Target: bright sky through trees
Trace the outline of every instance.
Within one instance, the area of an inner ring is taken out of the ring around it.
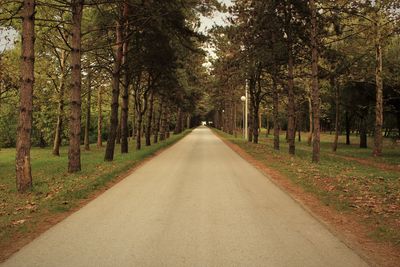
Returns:
[[[216,12],[213,17],[209,18],[210,17],[201,17],[201,22],[200,31],[204,32],[210,29],[214,25],[222,25],[226,24],[225,18],[230,14],[220,13],[221,12]],[[227,6],[231,6],[233,5],[232,0],[221,0],[220,2],[226,5]]]

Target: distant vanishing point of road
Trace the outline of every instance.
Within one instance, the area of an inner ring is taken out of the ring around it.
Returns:
[[[359,256],[344,244],[290,197],[218,139],[208,128],[199,127],[180,142],[142,166],[128,177],[75,213],[43,234],[11,257],[1,267],[22,266],[54,267],[127,266],[294,266],[339,266],[369,266]]]

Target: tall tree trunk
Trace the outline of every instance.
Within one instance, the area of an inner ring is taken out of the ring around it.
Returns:
[[[121,154],[128,153],[129,148],[128,147],[129,127],[128,129],[129,108],[129,83],[126,72],[125,75],[125,81],[122,95],[121,116]]]
[[[237,136],[237,110],[236,101],[234,101],[233,104],[233,132],[235,139]]]
[[[292,48],[290,45],[289,50],[288,71],[288,83],[287,87],[288,93],[288,129],[287,133],[289,148],[289,154],[294,155],[295,153],[295,135],[296,131],[295,126],[295,106],[294,85],[294,79],[293,75],[294,67]]]
[[[335,116],[335,133],[334,140],[332,148],[332,151],[335,152],[337,151],[339,134],[340,112],[340,100],[339,87],[334,77],[332,77],[331,80],[331,86],[334,88],[335,92]]]
[[[129,123],[128,125],[129,113],[129,97],[130,77],[130,72],[128,64],[128,49],[129,47],[128,38],[125,38],[123,45],[123,65],[125,69],[124,76],[124,85],[122,93],[121,115],[121,119],[120,123],[121,127],[121,154],[128,153]],[[124,17],[125,36],[128,36],[129,27],[127,19],[129,11],[128,1],[124,1],[123,17]]]
[[[253,132],[253,143],[258,144],[259,132],[260,131],[259,124],[259,103],[254,103],[253,110],[253,127],[254,125]]]
[[[61,50],[60,71],[60,77],[58,101],[57,117],[57,121],[56,125],[55,132],[53,147],[53,155],[58,156],[60,156],[60,152],[59,152],[61,144],[62,138],[63,117],[64,115],[64,104],[65,82],[65,76],[66,54],[65,50]]]
[[[157,119],[156,122],[154,129],[154,140],[153,140],[155,144],[158,143],[159,134],[160,130],[161,124],[163,113],[163,100],[161,99],[159,107],[159,114]]]
[[[141,112],[138,112],[137,115],[136,135],[136,150],[140,150],[141,148],[141,142],[142,128],[142,124],[143,116]]]
[[[398,134],[397,135],[399,139],[400,137],[400,112],[398,112],[397,115],[397,122]]]
[[[181,122],[181,132],[183,132],[186,128],[186,122],[188,114],[187,113],[183,113],[182,119]]]
[[[274,135],[274,148],[275,150],[279,150],[280,148],[280,138],[279,115],[279,94],[277,84],[275,78],[273,78],[273,115]]]
[[[298,142],[301,142],[302,141],[301,134],[301,129],[299,126],[298,131]]]
[[[230,116],[229,120],[230,128],[230,134],[233,135],[235,134],[235,101],[233,100],[231,100],[230,107]],[[191,125],[192,127],[195,125]]]
[[[122,33],[122,26],[120,22],[121,21],[117,21],[116,30],[116,47],[117,45],[116,58],[114,64],[113,75],[112,96],[111,113],[110,120],[109,133],[106,148],[105,157],[105,161],[112,161],[114,157],[114,153],[116,137],[118,125],[118,117],[120,86],[120,81],[119,83],[120,78],[121,66],[123,56]]]
[[[308,138],[307,142],[310,147],[312,145],[313,131],[313,120],[312,103],[311,96],[309,96],[308,99],[309,115],[309,129]]]
[[[310,0],[311,14],[311,35],[312,57],[312,92],[313,130],[313,150],[312,161],[316,163],[320,162],[320,95],[319,91],[318,70],[318,63],[319,57],[318,52],[317,29],[317,9],[314,0]]]
[[[97,132],[97,146],[98,148],[103,146],[102,143],[102,126],[103,122],[102,107],[102,88],[103,87],[99,86],[98,91],[98,113]]]
[[[182,132],[182,122],[183,116],[181,108],[178,108],[177,119],[175,127],[174,134],[178,134]]]
[[[131,122],[132,126],[132,130],[131,135],[132,139],[134,139],[136,135],[136,110],[134,101],[132,101],[132,113],[131,117],[132,121]]]
[[[86,115],[85,127],[84,138],[84,147],[86,151],[89,151],[90,149],[90,138],[89,140],[90,128],[91,110],[91,75],[89,72],[88,77],[88,91],[87,96]]]
[[[351,130],[350,125],[350,120],[349,115],[347,110],[346,110],[345,114],[345,118],[346,134],[346,145],[350,145],[351,144],[350,139]]]
[[[71,66],[72,70],[71,75],[71,81],[72,81],[70,97],[70,110],[69,133],[69,139],[70,137],[69,145],[68,160],[69,158],[68,167],[68,172],[73,173],[81,170],[80,146],[81,132],[81,26],[84,0],[72,0],[72,29],[71,62]]]
[[[166,139],[169,139],[170,137],[170,125],[171,113],[170,115],[171,110],[167,108],[165,112],[166,119],[165,122],[165,135]]]
[[[367,142],[367,119],[368,118],[364,117],[360,119],[360,130],[359,128],[360,136],[360,148],[366,148],[368,147]]]
[[[161,116],[160,133],[160,141],[164,141],[166,138],[166,134],[167,118],[167,109],[166,107],[162,109],[161,110]]]
[[[376,96],[375,119],[374,144],[373,153],[374,156],[382,156],[383,139],[382,135],[383,119],[383,81],[382,77],[383,67],[382,55],[381,38],[381,31],[380,27],[381,27],[379,10],[381,6],[381,1],[378,0],[376,4],[378,8],[377,13],[375,24],[375,28],[376,32],[375,37],[376,62],[376,68],[375,72],[376,82]]]
[[[248,129],[248,140],[249,142],[253,142],[254,121],[253,116],[253,104],[252,106],[253,96],[251,92],[249,95],[249,106],[248,104],[249,109],[249,113],[248,124],[249,124]],[[251,91],[251,90],[252,89],[248,90]]]
[[[150,146],[151,144],[151,134],[153,125],[152,124],[153,120],[154,102],[154,91],[152,90],[150,94],[150,104],[149,108],[148,113],[145,137],[146,146]]]
[[[301,126],[302,118],[301,113],[299,110],[296,114],[296,124],[295,122],[297,132],[298,134],[298,142],[301,142],[301,134],[302,126],[301,128],[302,124]]]
[[[119,113],[118,125],[117,128],[115,142],[117,144],[121,144],[121,129],[122,125],[121,127],[122,110]]]
[[[21,74],[20,101],[19,117],[18,124],[16,150],[16,184],[18,192],[26,192],[32,188],[32,181],[30,155],[31,143],[32,113],[34,74],[34,66],[35,54],[34,50],[35,36],[34,23],[35,9],[35,0],[24,0],[22,8],[22,42],[20,76]]]

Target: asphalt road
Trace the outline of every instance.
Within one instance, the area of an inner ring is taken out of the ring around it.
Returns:
[[[236,154],[206,128],[198,128],[177,144],[144,165],[128,177],[80,210],[50,229],[13,256],[1,266],[38,266],[42,267],[83,266],[245,266],[368,266],[364,261],[286,194],[277,187],[252,166]]]

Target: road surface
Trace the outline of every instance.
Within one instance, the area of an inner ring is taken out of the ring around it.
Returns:
[[[83,208],[49,230],[14,255],[1,266],[38,266],[42,267],[83,266],[255,266],[368,266],[363,260],[330,232],[326,228],[257,170],[235,153],[221,141],[207,128],[199,127],[177,144],[144,165],[122,181]]]

